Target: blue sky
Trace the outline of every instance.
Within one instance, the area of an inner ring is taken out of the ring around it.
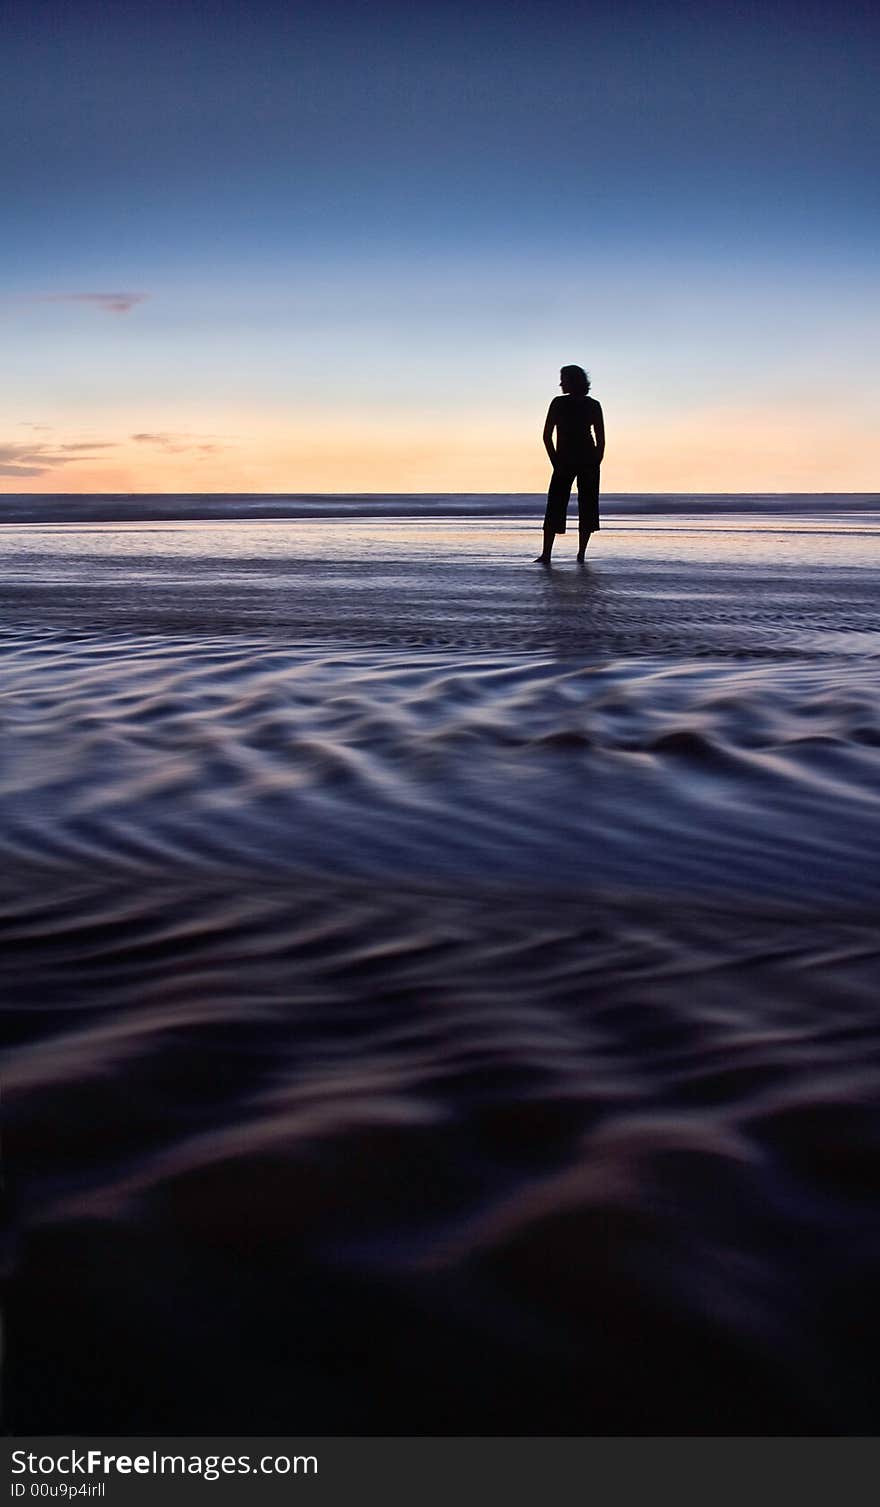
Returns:
[[[609,424],[605,487],[618,490],[867,489],[876,486],[878,162],[877,59],[880,25],[869,5],[497,4],[80,5],[10,6],[0,162],[10,216],[0,248],[5,361],[0,380],[0,487],[18,490],[347,490],[539,490],[547,478],[539,430],[562,361],[588,365]]]

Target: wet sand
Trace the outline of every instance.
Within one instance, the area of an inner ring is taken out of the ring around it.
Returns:
[[[831,506],[821,515],[615,518],[578,571],[570,535],[549,574],[528,563],[535,532],[522,518],[11,527],[4,530],[1,968],[13,1042],[6,1063],[6,1156],[15,1210],[7,1396],[16,1432],[611,1433],[863,1433],[876,1425],[880,1032],[876,1023],[878,798],[880,517]]]

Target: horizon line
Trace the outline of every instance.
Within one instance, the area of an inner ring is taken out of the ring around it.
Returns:
[[[468,490],[462,491],[353,491],[325,492],[313,491],[254,492],[238,490],[229,492],[211,491],[187,492],[176,490],[158,491],[0,492],[0,503],[5,499],[47,498],[74,499],[94,497],[133,497],[254,498],[309,498],[332,499],[369,498],[405,498],[428,499],[450,497],[522,498],[545,498],[545,492],[485,492]],[[756,489],[716,492],[706,490],[686,491],[676,489],[653,492],[646,489],[630,491],[608,491],[601,494],[604,500],[639,497],[716,498],[739,497],[814,497],[835,496],[858,497],[880,497],[880,485],[877,490],[853,491],[824,489],[816,491],[802,490],[779,491]]]

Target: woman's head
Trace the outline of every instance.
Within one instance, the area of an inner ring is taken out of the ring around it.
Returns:
[[[583,396],[589,392],[590,386],[590,379],[584,369],[576,365],[567,365],[560,369],[560,385],[564,393]]]

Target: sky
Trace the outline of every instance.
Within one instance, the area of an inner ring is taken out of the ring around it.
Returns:
[[[0,242],[0,492],[541,492],[548,480],[540,430],[563,363],[587,367],[609,436],[602,488],[620,492],[867,491],[880,487],[878,252],[880,241],[880,11],[869,3],[685,3],[391,0],[97,3],[6,0],[0,138],[4,230]]]

